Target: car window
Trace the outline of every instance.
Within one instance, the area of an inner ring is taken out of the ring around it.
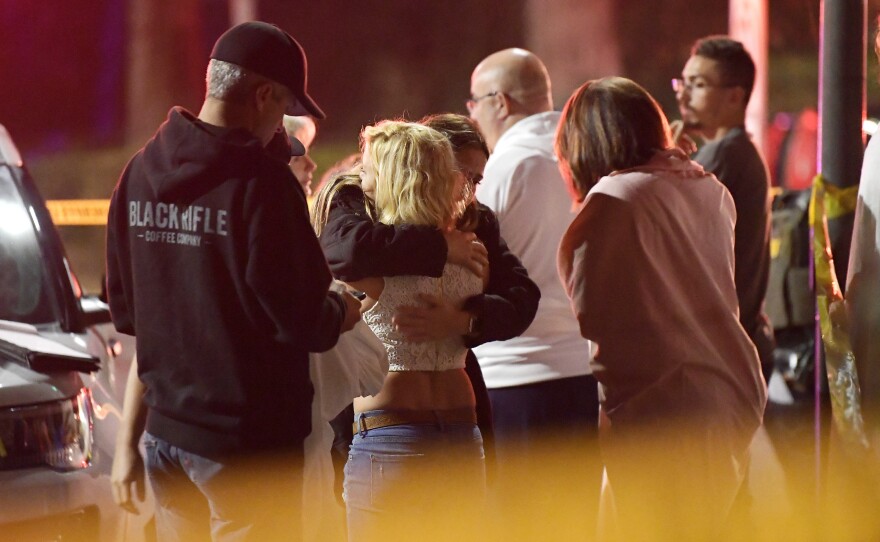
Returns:
[[[0,166],[0,319],[9,320],[32,324],[45,323],[55,320],[49,295],[41,250],[33,220],[19,193],[9,166]]]

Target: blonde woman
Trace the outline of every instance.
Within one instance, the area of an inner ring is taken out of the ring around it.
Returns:
[[[408,340],[392,320],[399,308],[420,304],[420,293],[440,297],[452,307],[460,307],[467,299],[484,291],[484,278],[457,264],[446,264],[440,277],[405,275],[390,277],[374,277],[351,282],[349,286],[366,293],[363,318],[385,345],[389,358],[389,372],[381,391],[376,396],[355,398],[354,438],[345,470],[345,496],[350,540],[391,540],[413,536],[413,530],[431,519],[430,513],[439,499],[463,510],[475,510],[473,503],[481,501],[485,483],[482,437],[476,423],[474,392],[464,368],[467,348],[459,331],[452,331],[443,338],[419,342]],[[377,221],[384,224],[433,226],[442,230],[453,228],[466,203],[470,201],[465,177],[456,170],[451,144],[440,132],[419,124],[384,120],[362,132],[362,166],[358,179],[343,176],[319,194],[317,215],[321,216],[321,202],[331,201],[333,193],[346,184],[357,183],[373,204]],[[452,491],[455,499],[445,499],[446,491]]]

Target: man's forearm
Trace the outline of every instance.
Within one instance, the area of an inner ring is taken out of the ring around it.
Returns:
[[[117,444],[136,447],[145,427],[147,408],[143,400],[146,388],[138,376],[138,363],[136,357],[131,364],[124,394],[122,416],[119,431],[117,435]]]

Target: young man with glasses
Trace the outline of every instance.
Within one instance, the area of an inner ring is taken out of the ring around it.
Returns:
[[[759,355],[765,380],[769,380],[773,370],[773,351],[775,344],[772,327],[764,309],[769,273],[770,206],[768,170],[764,160],[745,130],[746,109],[755,81],[755,64],[741,43],[724,36],[710,36],[697,41],[692,48],[691,55],[683,69],[681,78],[672,81],[683,120],[672,125],[676,136],[682,133],[699,136],[706,142],[692,158],[717,177],[728,189],[733,197],[737,214],[735,233],[735,280],[740,312],[740,321],[756,347]]]

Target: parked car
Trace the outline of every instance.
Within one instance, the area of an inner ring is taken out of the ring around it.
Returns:
[[[118,333],[110,322],[109,307],[97,297],[84,295],[67,259],[54,223],[7,130],[0,124],[0,489],[0,540],[20,541],[71,540],[96,541],[145,540],[151,515],[148,501],[138,515],[126,513],[113,504],[109,477],[114,446],[122,408],[125,383],[135,350],[133,338]]]

